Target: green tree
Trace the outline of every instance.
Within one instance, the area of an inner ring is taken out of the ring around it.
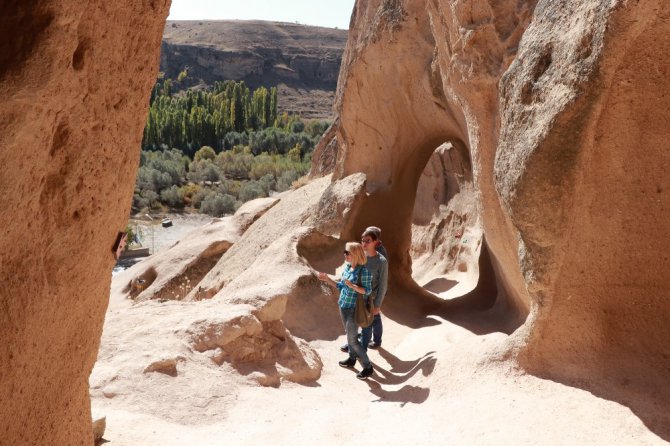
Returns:
[[[209,146],[203,146],[196,152],[194,157],[194,161],[211,160],[213,161],[216,157],[216,154],[213,148]]]
[[[223,174],[218,166],[210,160],[205,159],[200,161],[195,161],[191,163],[187,177],[189,181],[196,182],[203,182],[207,181],[214,182],[218,181],[223,178]]]
[[[241,202],[245,202],[253,199],[267,196],[267,194],[264,190],[261,184],[256,181],[247,181],[242,184],[240,188],[239,194],[239,198]]]
[[[300,162],[302,149],[301,145],[298,143],[288,152],[288,156],[290,160],[297,163]]]
[[[220,217],[226,214],[232,213],[235,209],[236,201],[234,197],[226,194],[222,195],[212,191],[203,199],[200,208],[200,212],[216,217]]]
[[[174,185],[169,188],[164,190],[160,194],[160,199],[162,203],[170,207],[179,209],[184,207],[184,198],[183,191]]]
[[[181,71],[178,76],[177,79],[178,82],[181,83],[187,78],[188,74],[188,70],[186,69],[185,69]]]

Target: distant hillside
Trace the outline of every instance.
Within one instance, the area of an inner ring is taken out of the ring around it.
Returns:
[[[252,87],[261,86],[277,86],[279,93],[278,107],[280,112],[286,111],[300,114],[303,118],[326,118],[332,116],[332,108],[341,59],[347,37],[347,30],[343,30],[286,23],[259,21],[167,21],[162,42],[160,69],[175,80],[184,69],[188,69],[188,75],[181,87],[203,86],[212,84],[216,80],[243,80]]]

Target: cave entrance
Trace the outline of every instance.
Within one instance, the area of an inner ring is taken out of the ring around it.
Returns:
[[[479,200],[474,186],[472,164],[467,146],[461,140],[450,140],[439,145],[431,154],[418,180],[411,218],[411,242],[409,250],[411,265],[411,278],[421,289],[424,295],[429,293],[436,302],[433,311],[448,319],[469,320],[475,311],[488,310],[495,306],[498,293],[495,275],[485,240]],[[510,331],[499,326],[484,328],[485,323],[474,331]]]
[[[520,326],[527,314],[519,311],[507,296],[505,279],[497,276],[495,253],[488,249],[483,218],[479,185],[475,186],[473,165],[468,144],[460,136],[468,133],[456,128],[440,128],[408,133],[393,142],[387,156],[381,156],[370,162],[363,151],[351,151],[344,171],[366,165],[366,199],[349,228],[343,232],[343,238],[354,240],[365,227],[372,225],[382,227],[382,239],[389,255],[389,289],[384,305],[386,313],[398,323],[415,328],[437,323],[439,319],[448,320],[478,334],[496,332],[511,333]]]
[[[468,153],[464,144],[447,142],[440,145],[431,155],[419,179],[412,215],[412,240],[410,251],[412,262],[412,277],[417,284],[427,291],[443,299],[451,299],[462,296],[473,290],[477,284],[479,273],[478,263],[483,237],[483,232],[472,177],[472,168]]]

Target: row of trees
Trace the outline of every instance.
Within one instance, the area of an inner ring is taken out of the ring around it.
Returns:
[[[252,92],[243,81],[238,82],[232,81],[216,82],[212,90],[187,90],[173,95],[172,81],[168,79],[156,84],[152,90],[150,107],[142,144],[143,149],[178,148],[191,156],[202,146],[207,145],[219,150],[224,148],[224,138],[228,132],[243,132],[281,126],[283,121],[277,114],[277,87],[266,88],[261,86]]]
[[[242,82],[228,81],[218,82],[209,90],[188,90],[175,92],[173,80],[167,79],[157,83],[152,91],[150,108],[145,130],[132,208],[136,213],[148,208],[194,209],[215,216],[233,212],[245,201],[286,190],[299,178],[308,172],[313,149],[328,126],[328,122],[315,120],[305,123],[297,116],[277,113],[277,89],[261,87],[252,91]]]

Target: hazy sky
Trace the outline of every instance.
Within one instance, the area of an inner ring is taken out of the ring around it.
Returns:
[[[223,19],[258,20],[267,20],[287,22],[298,22],[302,24],[348,29],[351,14],[355,0],[204,0],[173,0],[168,20],[219,20]]]

